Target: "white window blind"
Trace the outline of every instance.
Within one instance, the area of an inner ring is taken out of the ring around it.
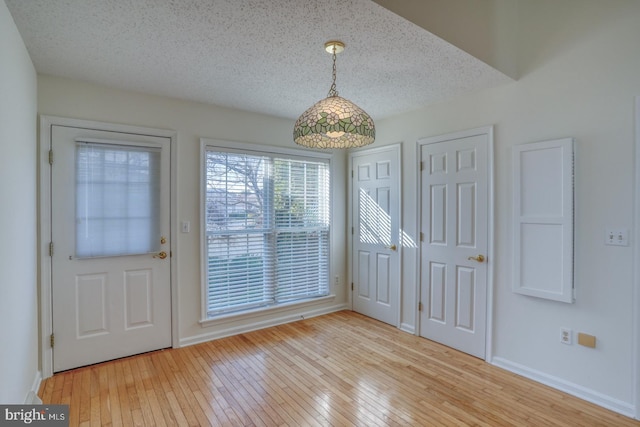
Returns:
[[[329,231],[329,162],[303,160],[263,154],[240,154],[206,149],[206,190],[205,201],[207,267],[206,272],[206,305],[208,317],[324,295],[328,295]]]
[[[160,148],[85,142],[76,142],[76,257],[81,258],[140,254],[154,252],[157,248],[157,238],[160,234],[159,223],[159,198]]]

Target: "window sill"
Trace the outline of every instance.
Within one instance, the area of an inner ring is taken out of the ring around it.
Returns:
[[[266,316],[285,313],[289,311],[320,305],[334,301],[336,296],[333,293],[327,296],[297,301],[264,308],[253,309],[240,312],[225,314],[211,318],[203,319],[199,321],[201,327],[203,328],[222,325],[241,320],[248,320]]]

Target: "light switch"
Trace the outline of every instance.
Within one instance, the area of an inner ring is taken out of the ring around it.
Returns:
[[[606,245],[623,246],[629,246],[629,233],[628,229],[620,228],[606,228],[605,243]]]
[[[190,231],[190,221],[182,221],[181,226],[181,232],[184,233],[189,233]]]

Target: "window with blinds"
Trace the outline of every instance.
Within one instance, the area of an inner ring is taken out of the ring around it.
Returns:
[[[87,142],[78,141],[76,147],[76,258],[85,258],[144,254],[157,251],[157,241],[160,231],[159,211],[160,189],[160,148]]]
[[[218,148],[207,147],[205,151],[206,186],[205,203],[206,233],[206,311],[209,318],[222,314],[242,311],[327,295],[329,291],[329,160],[311,160],[264,153],[250,154],[222,151]]]

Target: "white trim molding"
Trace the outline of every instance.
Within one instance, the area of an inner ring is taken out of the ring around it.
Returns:
[[[401,323],[400,327],[399,329],[403,331],[413,335],[417,335],[416,333],[416,329],[414,325],[407,323]]]
[[[582,386],[548,374],[530,368],[525,366],[500,357],[494,357],[491,363],[495,366],[540,383],[587,401],[619,413],[628,417],[633,417],[635,410],[634,405],[614,398]]]
[[[180,340],[180,347],[188,346],[202,343],[235,335],[254,331],[279,325],[349,309],[348,304],[338,304],[311,309],[314,304],[311,302],[304,311],[288,309],[282,307],[269,311],[269,315],[265,316],[263,320],[256,320],[251,322],[238,325],[233,323],[231,319],[222,319],[218,321],[214,319],[206,321],[206,326],[210,326],[215,323],[214,331],[188,337]],[[322,302],[326,301],[323,297]]]
[[[633,280],[633,287],[634,301],[632,321],[633,359],[635,363],[633,367],[634,386],[635,418],[640,420],[640,263],[639,259],[640,253],[640,96],[635,96],[635,109],[634,113],[635,121],[635,159],[634,224],[635,235],[633,247],[634,251]]]
[[[24,402],[25,405],[31,405],[42,404],[42,400],[38,396],[38,394],[42,380],[42,375],[41,371],[36,371],[33,382],[29,392],[28,392]]]

